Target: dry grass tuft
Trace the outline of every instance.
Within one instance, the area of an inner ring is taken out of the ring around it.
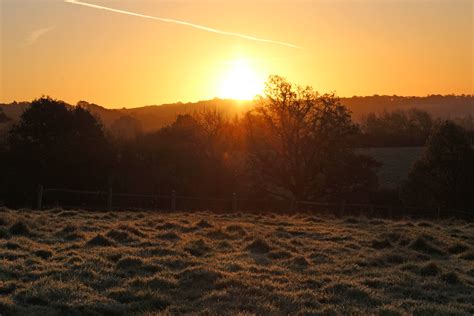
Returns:
[[[0,239],[6,239],[10,238],[10,234],[8,230],[6,228],[2,227],[0,227]]]
[[[175,241],[181,239],[176,233],[172,232],[168,232],[168,233],[161,234],[157,236],[157,238],[166,240]]]
[[[62,211],[56,215],[59,217],[72,217],[79,214],[77,213],[79,212],[73,211]]]
[[[311,265],[310,264],[306,259],[306,258],[302,256],[299,256],[292,259],[291,264],[294,268],[300,269],[304,269]]]
[[[208,220],[203,219],[197,223],[196,226],[202,228],[210,228],[214,226],[207,221]]]
[[[14,242],[8,242],[4,244],[4,246],[6,249],[13,250],[19,249],[21,248],[19,244]]]
[[[62,229],[55,234],[58,237],[66,241],[74,241],[82,239],[84,239],[84,236],[77,226],[73,225],[67,225]]]
[[[9,222],[6,217],[0,217],[0,226],[8,226],[9,224]]]
[[[179,280],[178,284],[181,290],[187,291],[190,290],[192,291],[197,289],[202,290],[207,290],[213,288],[216,282],[221,278],[221,274],[212,270],[200,268],[190,268],[192,269],[187,269],[180,273]]]
[[[392,245],[389,240],[385,239],[381,240],[373,240],[372,243],[372,248],[376,249],[380,249],[391,248],[392,246]]]
[[[338,304],[344,300],[349,301],[352,305],[369,306],[373,306],[377,305],[378,301],[376,298],[372,297],[368,291],[363,288],[357,286],[349,283],[334,283],[324,288],[324,292],[328,295],[327,300],[334,303]]]
[[[467,252],[461,255],[460,258],[464,260],[473,261],[474,259],[474,251],[469,251],[471,252]]]
[[[421,276],[435,276],[439,274],[440,273],[440,269],[439,268],[435,263],[431,262],[421,268],[419,272]]]
[[[107,238],[100,234],[97,235],[88,241],[87,241],[86,245],[90,247],[106,247],[113,246],[114,244],[111,240]]]
[[[344,220],[345,223],[353,224],[357,224],[361,221],[358,219],[353,217],[349,217]]]
[[[49,250],[43,249],[38,250],[34,251],[34,255],[35,255],[43,259],[47,259],[53,256],[53,252]]]
[[[9,231],[11,235],[16,235],[29,236],[31,233],[30,229],[28,225],[22,221],[17,221],[17,222],[10,226]]]
[[[208,254],[211,250],[211,249],[202,239],[198,239],[190,242],[188,244],[185,248],[191,255],[199,257]]]
[[[65,235],[77,232],[78,230],[77,226],[73,225],[67,225],[56,234],[61,235]]]
[[[162,230],[176,230],[182,228],[182,226],[178,224],[170,222],[165,222],[167,223],[157,225],[156,228]]]
[[[432,227],[434,226],[430,223],[425,222],[421,222],[416,225],[419,227]]]
[[[248,245],[247,245],[245,249],[253,253],[260,254],[268,253],[272,248],[271,248],[267,242],[261,239],[256,239],[251,243]]]
[[[370,223],[368,224],[373,225],[382,225],[386,223],[382,220],[378,219],[375,219],[368,222]]]
[[[420,252],[425,253],[431,255],[443,255],[446,253],[440,249],[434,246],[427,240],[426,241],[427,238],[423,236],[419,236],[418,238],[413,241],[410,245],[410,248]]]
[[[107,232],[106,236],[110,238],[119,243],[128,243],[137,241],[136,239],[131,237],[131,236],[128,232],[116,230],[117,229],[112,229]]]
[[[293,256],[290,252],[286,251],[271,251],[273,252],[269,252],[268,255],[269,258],[277,260],[282,259],[288,259],[293,257]]]
[[[19,290],[14,296],[15,300],[23,304],[30,305],[48,306],[57,307],[64,307],[72,305],[76,305],[80,306],[85,301],[92,303],[107,302],[102,298],[94,295],[93,290],[85,286],[80,282],[76,280],[72,280],[67,282],[57,281],[49,279],[42,279],[34,283],[32,287],[23,290]]]
[[[237,234],[243,236],[247,234],[246,230],[241,226],[239,225],[230,225],[225,228],[225,229],[228,233],[235,234]]]
[[[214,230],[207,233],[206,236],[208,238],[215,240],[230,239],[231,237],[230,235],[226,233],[219,229],[215,230]]]
[[[144,286],[149,289],[154,290],[168,291],[176,288],[177,286],[177,282],[173,279],[169,279],[161,277],[156,277],[156,276],[151,278],[144,281],[143,285],[139,285],[138,287],[142,287]]]
[[[461,281],[457,273],[455,272],[449,272],[441,275],[441,280],[446,283],[453,285],[454,284],[460,284],[461,282]]]
[[[323,219],[320,218],[315,216],[310,216],[312,217],[308,217],[304,220],[310,223],[319,223],[323,222]]]
[[[137,269],[141,268],[143,265],[143,261],[141,258],[137,257],[127,257],[120,259],[117,263],[116,268],[124,270]]]
[[[147,237],[147,234],[142,232],[141,230],[133,226],[125,224],[120,224],[118,227],[119,230],[122,230],[130,233],[138,237],[144,238]]]
[[[469,249],[470,248],[466,245],[462,243],[457,243],[452,246],[448,248],[448,252],[452,254],[458,254],[463,253]]]
[[[223,251],[228,251],[233,250],[233,248],[232,244],[227,241],[222,241],[217,244],[217,248]]]

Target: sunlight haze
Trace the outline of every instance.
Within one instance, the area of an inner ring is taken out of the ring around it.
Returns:
[[[263,83],[269,74],[277,74],[297,83],[311,85],[320,92],[335,92],[340,96],[384,94],[392,95],[473,94],[473,2],[469,0],[439,1],[220,1],[83,0],[84,3],[135,13],[131,15],[57,0],[1,0],[1,79],[0,102],[31,100],[46,94],[73,104],[82,99],[112,108],[131,107],[180,101],[184,102],[220,98],[250,99],[262,91]],[[138,15],[182,21],[181,25],[142,17]],[[279,42],[297,46],[301,49],[278,44]]]

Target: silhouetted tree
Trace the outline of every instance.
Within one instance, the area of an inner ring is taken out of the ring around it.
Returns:
[[[88,111],[78,107],[71,107],[63,102],[45,97],[33,101],[30,107],[23,113],[19,122],[11,130],[8,138],[9,186],[11,196],[18,196],[19,202],[31,200],[34,191],[39,184],[65,188],[81,188],[86,189],[107,187],[109,167],[113,158],[110,151],[110,147],[104,135],[102,126]]]
[[[446,121],[438,126],[430,136],[425,147],[423,155],[414,165],[410,171],[407,180],[402,189],[402,197],[405,203],[409,205],[464,209],[472,209],[474,205],[474,153],[466,133],[461,127],[450,121]]]
[[[3,113],[3,109],[0,108],[0,124],[9,122],[10,120],[10,118],[6,116],[4,112]]]
[[[119,164],[116,169],[120,172],[115,178],[120,191],[137,192],[161,193],[168,194],[174,189],[181,195],[222,196],[228,197],[232,191],[233,175],[226,164],[226,146],[227,121],[218,112],[207,111],[194,115],[179,115],[174,123],[154,133],[142,135],[132,142],[123,142],[119,149]]]
[[[7,148],[6,139],[6,132],[0,128],[0,183],[0,205],[4,201],[6,193],[8,171],[7,173],[8,162],[6,158],[6,152]]]
[[[202,142],[208,166],[208,170],[209,174],[207,176],[209,180],[208,186],[210,191],[218,195],[229,195],[235,187],[236,178],[237,176],[235,168],[235,136],[234,132],[236,126],[232,124],[224,113],[216,108],[205,108],[195,114],[194,118],[197,122],[202,130],[203,139]]]
[[[361,146],[380,146],[384,147],[391,146],[420,146],[425,143],[433,127],[434,122],[430,115],[424,111],[416,109],[411,109],[407,111],[403,110],[397,110],[389,112],[385,111],[380,114],[370,113],[362,120],[361,125],[362,132],[360,139]]]
[[[144,132],[140,121],[132,117],[128,116],[122,116],[116,120],[111,124],[110,128],[110,132],[114,137],[122,139],[133,139]]]
[[[355,154],[351,147],[351,139],[359,131],[353,123],[348,111],[334,94],[320,95],[311,88],[295,86],[279,76],[272,76],[266,84],[265,95],[261,97],[255,110],[247,116],[248,122],[249,164],[258,188],[263,186],[270,194],[297,199],[317,199],[369,190],[376,186],[376,177],[373,170],[377,163],[368,157]]]

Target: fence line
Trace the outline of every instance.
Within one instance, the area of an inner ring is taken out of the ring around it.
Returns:
[[[303,211],[325,211],[337,215],[362,214],[370,216],[383,215],[383,217],[418,216],[426,215],[439,218],[443,215],[456,215],[473,218],[474,213],[460,210],[393,205],[368,204],[360,203],[339,203],[308,201],[294,201],[288,200],[239,198],[235,192],[231,198],[221,198],[178,195],[173,191],[169,194],[145,194],[123,193],[113,193],[112,189],[105,191],[77,190],[53,188],[44,188],[40,184],[37,195],[37,208],[41,209],[48,203],[44,203],[51,194],[71,194],[75,196],[91,196],[97,198],[92,202],[85,205],[83,201],[77,205],[69,202],[60,205],[57,198],[55,204],[47,206],[60,206],[70,208],[79,207],[111,210],[120,208],[137,209],[136,204],[130,205],[124,205],[123,198],[138,199],[144,207],[138,207],[138,209],[156,209],[176,211],[180,205],[179,209],[195,210],[202,206],[201,210],[210,209],[221,209],[225,211],[248,211],[252,210],[273,211],[288,211],[292,212]],[[187,205],[186,202],[193,202]]]
[[[305,205],[324,206],[338,208],[348,208],[353,207],[369,209],[369,210],[382,209],[390,211],[397,210],[412,210],[417,212],[421,211],[425,211],[429,213],[436,213],[438,218],[442,213],[456,214],[470,216],[474,217],[474,214],[469,212],[459,210],[449,209],[444,209],[438,208],[434,211],[432,208],[424,207],[404,206],[400,205],[383,205],[371,204],[351,203],[347,204],[343,202],[339,204],[337,203],[316,202],[310,201],[296,201],[296,205]]]
[[[43,190],[43,193],[52,192],[75,193],[78,194],[97,195],[106,194],[108,193],[105,191],[97,191],[77,190],[63,189],[51,188],[43,189],[42,190],[43,186],[40,186],[40,191]]]
[[[157,195],[143,194],[139,194],[121,193],[113,193],[113,196],[128,197],[134,197],[151,198],[170,198],[170,195]]]

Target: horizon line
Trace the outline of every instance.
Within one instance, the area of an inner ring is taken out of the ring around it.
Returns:
[[[134,109],[146,107],[157,106],[171,105],[182,104],[188,104],[211,101],[218,100],[223,101],[246,102],[252,102],[256,100],[254,99],[246,100],[242,99],[224,98],[216,97],[208,99],[204,99],[192,101],[171,101],[160,103],[140,105],[138,106],[115,106],[111,107],[99,104],[94,102],[90,102],[83,99],[70,103],[60,98],[52,98],[56,100],[62,101],[69,105],[76,106],[80,102],[85,102],[91,105],[95,105],[107,109],[115,110],[126,109]],[[424,98],[436,96],[437,97],[469,97],[473,98],[474,94],[468,94],[464,93],[456,94],[451,93],[449,94],[433,94],[421,95],[408,95],[386,94],[359,95],[345,96],[336,96],[337,98],[342,99],[362,98],[371,97],[384,97],[419,98]],[[43,97],[52,97],[48,95],[42,95],[42,96],[28,100],[24,100],[20,101],[14,100],[9,102],[7,101],[0,101],[0,104],[6,106],[14,104],[25,103],[30,103],[35,100]]]

